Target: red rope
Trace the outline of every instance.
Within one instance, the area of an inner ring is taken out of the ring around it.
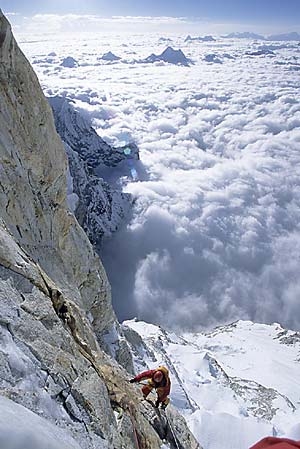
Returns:
[[[136,448],[136,449],[140,449],[140,445],[138,439],[138,437],[134,421],[132,413],[130,409],[129,410],[130,417],[132,424],[133,432]]]

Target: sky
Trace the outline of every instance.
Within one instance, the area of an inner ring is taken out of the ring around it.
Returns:
[[[35,1],[25,2],[21,0],[2,0],[1,5],[3,12],[18,14],[11,21],[20,24],[22,16],[32,16],[44,14],[67,15],[73,14],[78,15],[95,15],[104,17],[115,16],[159,16],[183,18],[198,22],[207,22],[213,24],[243,24],[254,27],[260,27],[264,25],[269,27],[274,26],[274,33],[277,27],[286,27],[287,31],[291,31],[290,27],[300,27],[300,8],[298,0],[251,0],[247,1],[243,0],[210,0],[191,0],[185,1],[179,0],[149,1],[129,0],[125,2],[121,0],[76,0],[60,1],[56,0],[50,1]]]

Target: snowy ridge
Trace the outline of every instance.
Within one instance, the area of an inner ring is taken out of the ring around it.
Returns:
[[[124,147],[114,148],[107,144],[96,132],[85,117],[77,111],[71,101],[64,97],[57,97],[49,97],[48,100],[52,108],[54,115],[56,128],[58,133],[64,142],[67,142],[70,147],[75,151],[93,168],[97,168],[102,164],[107,166],[114,167],[122,161],[126,159],[132,159],[139,160],[138,148],[134,143],[130,143]],[[130,149],[130,151],[123,151],[126,149]]]
[[[79,222],[86,232],[90,241],[94,244],[101,244],[102,238],[110,236],[120,225],[128,214],[132,204],[132,198],[130,194],[124,193],[120,190],[112,188],[108,183],[94,174],[89,165],[80,158],[80,156],[65,143],[66,152],[68,156],[72,187],[69,192],[68,199],[70,208],[74,213]],[[74,204],[74,194],[77,199]]]
[[[128,214],[132,204],[132,195],[122,192],[122,187],[115,182],[111,185],[103,179],[104,175],[110,181],[121,176],[131,176],[132,165],[126,165],[127,161],[139,161],[138,148],[133,143],[125,147],[114,148],[107,144],[95,131],[88,122],[74,107],[69,100],[63,97],[52,97],[48,99],[54,113],[56,129],[64,143],[69,162],[68,199],[70,208],[75,214],[80,224],[84,228],[92,244],[101,244],[103,236],[110,236],[120,225]]]
[[[169,367],[172,379],[172,387],[171,396],[172,402],[186,418],[191,429],[204,449],[243,449],[251,446],[254,442],[267,435],[283,435],[300,438],[298,425],[300,415],[299,411],[300,399],[299,334],[282,329],[279,325],[266,325],[240,321],[227,326],[223,326],[207,334],[185,334],[182,338],[166,332],[159,327],[138,321],[125,321],[124,326],[127,337],[132,346],[137,371],[145,369],[144,360],[148,368],[163,364]],[[128,333],[136,331],[141,339],[128,338]]]

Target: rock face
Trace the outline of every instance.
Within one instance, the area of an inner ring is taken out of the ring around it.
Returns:
[[[51,109],[43,94],[33,71],[14,40],[9,23],[0,10],[0,279],[0,448],[42,449],[46,447],[53,449],[112,449],[136,449],[138,441],[140,449],[159,449],[162,444],[162,435],[157,426],[149,421],[151,406],[140,403],[140,392],[128,383],[128,372],[102,349],[110,350],[130,371],[131,360],[111,306],[110,287],[104,270],[87,237],[67,205],[67,159],[63,145],[56,132]],[[159,424],[165,429],[164,434],[172,449],[176,447],[166,421],[160,420]],[[196,442],[188,432],[185,441],[179,444],[181,449],[196,448]],[[185,429],[185,422],[180,418],[180,423]],[[170,410],[170,423],[174,419]]]

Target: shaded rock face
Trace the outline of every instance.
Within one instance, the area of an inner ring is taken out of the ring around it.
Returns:
[[[128,372],[103,351],[101,347],[114,345],[114,352],[124,360],[124,366],[131,367],[127,352],[118,341],[120,335],[110,300],[110,288],[103,268],[86,235],[66,205],[66,183],[67,162],[63,144],[56,133],[51,109],[43,95],[36,77],[12,36],[10,25],[0,10],[0,273],[0,448],[19,447],[25,449],[50,448],[71,449],[136,449],[138,440],[140,449],[158,449],[162,446],[161,433],[149,420],[150,407],[141,403],[139,390],[128,383]],[[179,444],[182,449],[193,449],[197,447],[192,435],[187,433],[187,438]],[[161,422],[171,449],[176,447],[166,423]]]

